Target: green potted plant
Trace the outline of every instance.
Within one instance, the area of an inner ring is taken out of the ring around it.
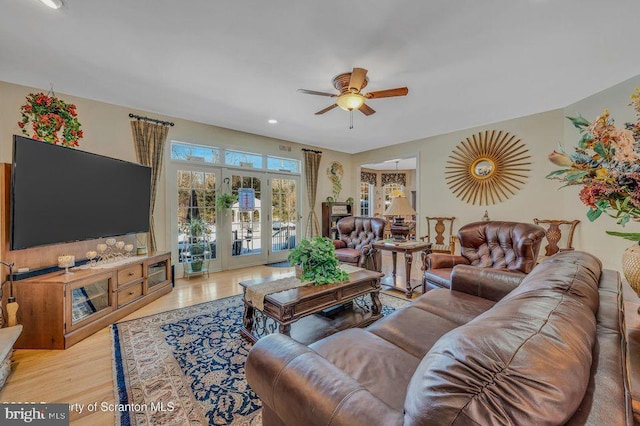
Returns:
[[[323,237],[317,237],[310,240],[302,240],[298,246],[291,250],[288,256],[289,263],[293,266],[298,266],[302,270],[299,278],[304,281],[310,281],[317,285],[321,285],[346,281],[350,278],[346,272],[339,268],[339,264],[333,243],[330,239]]]
[[[189,224],[189,233],[192,244],[190,247],[191,260],[190,264],[192,271],[197,272],[202,269],[203,261],[203,257],[206,247],[205,245],[206,241],[206,224],[201,218],[192,218]]]
[[[220,193],[216,198],[216,206],[219,211],[231,208],[233,204],[237,201],[237,196],[227,193]]]

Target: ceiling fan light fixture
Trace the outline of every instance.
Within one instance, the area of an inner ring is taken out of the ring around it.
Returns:
[[[365,97],[357,93],[344,93],[337,98],[336,102],[339,107],[347,111],[351,111],[355,109],[359,109],[365,102]]]
[[[42,3],[49,7],[53,9],[58,9],[62,7],[64,5],[63,4],[62,0],[40,0]]]

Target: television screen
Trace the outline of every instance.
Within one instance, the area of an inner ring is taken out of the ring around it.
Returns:
[[[143,232],[149,231],[149,222],[151,183],[151,168],[137,164],[14,135],[12,174],[11,236],[11,249],[15,250],[44,245]]]

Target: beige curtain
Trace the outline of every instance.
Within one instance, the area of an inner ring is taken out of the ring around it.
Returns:
[[[163,152],[168,133],[168,126],[141,120],[132,120],[131,124],[133,139],[137,160],[140,164],[151,167],[152,171],[151,187],[150,226],[148,242],[148,249],[150,253],[156,250],[156,244],[153,215],[155,203],[156,191],[158,179],[162,171],[163,161]]]
[[[310,209],[305,229],[305,238],[312,238],[320,235],[318,220],[315,211],[315,207],[318,179],[318,173],[322,152],[304,149],[303,148],[306,183],[308,198]]]

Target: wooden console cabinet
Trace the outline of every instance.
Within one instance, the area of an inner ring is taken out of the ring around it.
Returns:
[[[18,316],[18,323],[23,325],[23,330],[14,348],[29,349],[65,349],[172,290],[171,278],[170,253],[162,253],[153,255],[116,266],[73,270],[73,274],[65,275],[63,271],[52,273],[14,282],[14,292],[19,305]]]

